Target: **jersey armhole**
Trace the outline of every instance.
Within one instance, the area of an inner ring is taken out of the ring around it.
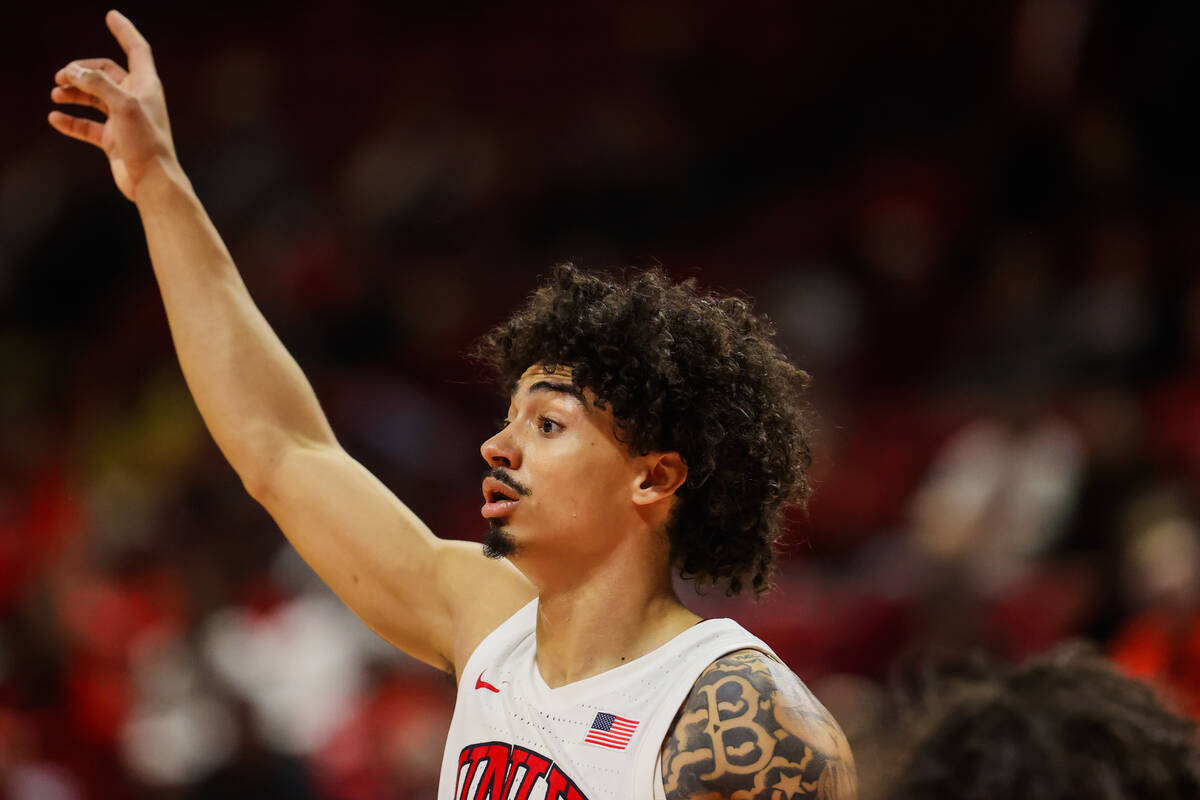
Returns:
[[[690,695],[693,687],[701,675],[716,661],[730,654],[744,650],[756,650],[782,664],[782,660],[764,643],[756,639],[733,642],[726,648],[720,649],[703,659],[697,658],[686,674],[690,677],[679,684],[663,704],[663,708],[669,707],[669,715],[665,712],[654,718],[661,730],[661,735],[651,736],[642,743],[637,763],[646,763],[642,759],[645,749],[653,746],[655,750],[653,773],[650,779],[651,794],[639,793],[640,797],[651,797],[655,800],[666,800],[662,774],[662,751],[668,736],[672,734],[672,724]],[[666,716],[665,724],[661,721]]]
[[[524,627],[522,617],[533,605],[535,618],[538,599],[535,597],[483,637],[471,652],[464,663],[461,674],[457,676],[458,680],[458,689],[470,682],[470,675],[477,667],[482,653],[487,645],[492,645],[507,638],[511,638],[510,628]]]

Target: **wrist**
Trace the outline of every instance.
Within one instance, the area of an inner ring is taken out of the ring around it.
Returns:
[[[142,211],[143,204],[156,204],[173,195],[177,196],[181,192],[187,194],[194,194],[190,181],[176,159],[171,156],[164,155],[153,159],[147,167],[139,173],[133,189],[133,199]]]

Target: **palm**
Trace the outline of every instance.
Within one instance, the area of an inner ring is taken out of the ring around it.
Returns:
[[[114,180],[118,188],[126,198],[133,200],[133,188],[123,153],[117,128],[118,122],[110,114],[103,124],[103,130],[99,145],[108,157]],[[117,85],[122,89],[128,91],[130,82],[128,75]]]
[[[134,200],[134,184],[126,165],[125,161],[116,150],[111,150],[109,157],[110,167],[117,187],[126,198],[130,200]]]

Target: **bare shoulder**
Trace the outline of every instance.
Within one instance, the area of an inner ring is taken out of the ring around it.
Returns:
[[[853,800],[858,796],[854,761],[843,732],[824,707],[786,666],[758,650],[741,650],[718,659],[700,675],[672,725],[662,751],[662,777],[667,800],[796,800],[801,797],[825,800]]]

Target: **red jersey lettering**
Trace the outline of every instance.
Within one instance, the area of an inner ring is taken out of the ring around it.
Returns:
[[[488,742],[463,747],[458,760],[458,782],[453,796],[458,800],[509,800],[529,800],[539,785],[546,785],[545,800],[587,800],[586,795],[547,757],[522,747],[498,742]],[[517,790],[513,793],[518,773],[522,773]]]

